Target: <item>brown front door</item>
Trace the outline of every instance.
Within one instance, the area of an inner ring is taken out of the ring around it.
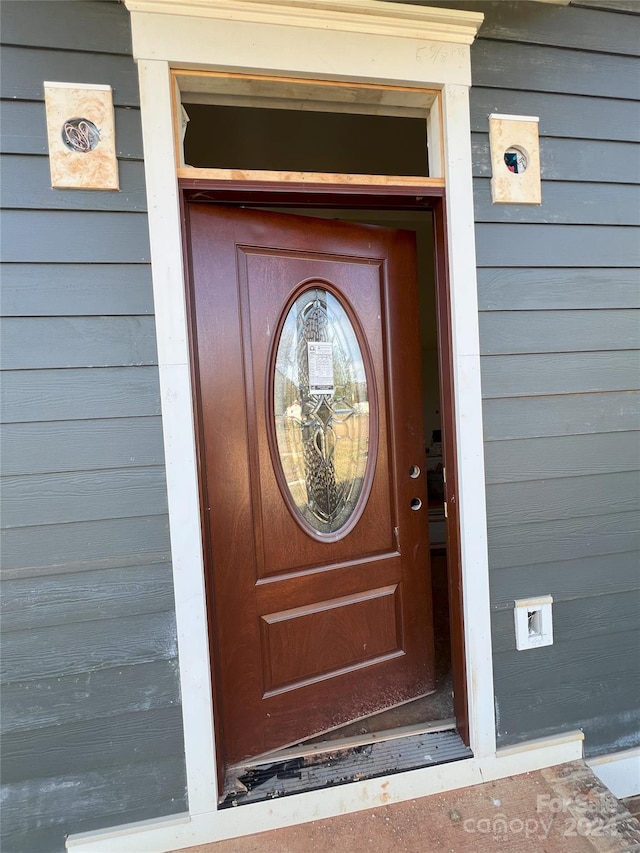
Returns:
[[[433,646],[414,234],[407,231],[192,203],[187,206],[193,337],[206,559],[218,734],[226,764],[239,762],[425,694],[433,689]]]

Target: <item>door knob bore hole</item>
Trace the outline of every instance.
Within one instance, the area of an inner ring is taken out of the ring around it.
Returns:
[[[413,511],[417,511],[421,509],[422,505],[422,503],[421,499],[417,498],[413,498],[411,501],[410,506]]]
[[[412,465],[409,469],[409,474],[410,478],[415,479],[417,479],[420,475],[421,471],[420,467],[416,465]]]

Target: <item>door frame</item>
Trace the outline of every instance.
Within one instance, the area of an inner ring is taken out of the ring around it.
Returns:
[[[190,813],[215,810],[217,798],[206,603],[185,297],[178,178],[185,175],[179,156],[175,69],[261,75],[283,79],[326,79],[379,86],[435,90],[438,94],[428,112],[436,150],[430,152],[439,185],[447,187],[446,236],[450,286],[460,525],[470,746],[476,756],[495,754],[495,742],[484,477],[469,106],[470,44],[483,16],[367,0],[346,0],[342,19],[335,0],[278,0],[268,3],[245,0],[182,0],[175,6],[162,0],[131,0],[134,54],[139,72],[163,422],[188,787]],[[326,75],[327,56],[331,56],[331,74]],[[209,170],[200,170],[203,180],[212,176]],[[329,6],[318,18],[317,8]],[[261,16],[272,12],[268,24]],[[359,9],[357,21],[350,10]]]
[[[416,196],[414,188],[389,184],[376,190],[368,186],[323,183],[313,186],[288,182],[275,187],[268,182],[258,181],[180,178],[179,183],[184,245],[189,243],[187,206],[189,202],[278,207],[304,207],[306,216],[313,216],[312,208],[398,210],[432,213],[438,364],[443,440],[443,457],[445,472],[446,542],[451,658],[454,693],[454,712],[458,731],[466,746],[470,745],[464,625],[464,605],[459,516],[455,396],[453,365],[450,292],[446,245],[446,193],[442,187],[425,187],[421,196]],[[197,358],[194,345],[195,309],[188,255],[185,251],[185,282],[188,302],[187,319],[190,331],[190,355],[197,458],[201,460],[204,455],[204,436],[199,413],[197,371]],[[214,608],[211,589],[207,588],[208,621],[212,667],[212,696],[219,695],[216,672],[216,631],[213,618]],[[200,514],[203,536],[205,570],[214,571],[205,505],[201,498]],[[216,738],[218,785],[222,788],[226,764],[221,738]],[[206,494],[204,464],[199,461],[198,468],[200,496]],[[215,727],[220,727],[214,698]]]

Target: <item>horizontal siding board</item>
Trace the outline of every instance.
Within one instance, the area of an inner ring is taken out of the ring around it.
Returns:
[[[584,749],[585,758],[591,758],[629,749],[637,749],[640,745],[640,711],[637,707],[603,715],[591,716],[587,723],[588,735],[585,740]]]
[[[476,222],[515,222],[600,225],[640,225],[640,204],[638,200],[638,186],[631,184],[622,184],[544,180],[542,187],[542,205],[493,204],[491,196],[491,180],[487,178],[474,178],[474,206]]]
[[[113,88],[113,104],[120,106],[139,106],[138,72],[131,56],[107,54],[93,54],[88,51],[41,50],[30,48],[4,46],[2,53],[0,91],[0,97],[28,101],[41,101],[44,97],[44,81],[101,84],[109,84]]]
[[[484,356],[481,361],[482,391],[484,399],[505,397],[561,394],[606,391],[633,390],[638,387],[640,379],[640,352],[622,350],[611,352],[542,353],[538,354]],[[524,311],[522,316],[530,316]]]
[[[57,675],[68,675],[175,658],[177,654],[175,619],[172,611],[118,618],[66,624],[49,627],[10,632],[4,639],[0,676],[1,683],[53,677]]]
[[[56,0],[55,4],[47,0],[31,0],[27,3],[22,0],[4,0],[0,10],[2,44],[59,49],[76,50],[80,47],[85,51],[127,54],[131,54],[131,34],[128,16],[119,4],[91,2],[79,3],[75,0]],[[82,33],[81,45],[78,40],[78,32]]]
[[[631,471],[555,479],[491,485],[486,489],[488,529],[511,525],[596,516],[593,525],[597,529],[599,516],[615,513],[632,513],[640,510],[640,472]]]
[[[5,318],[2,322],[2,336],[1,349],[3,365],[6,370],[55,368],[132,366],[153,365],[157,363],[156,339],[154,318],[149,316],[137,317],[89,317]]]
[[[480,310],[592,309],[601,308],[640,308],[640,272],[636,269],[612,268],[575,269],[563,268],[514,268],[486,267],[478,270],[478,297]]]
[[[570,10],[552,5],[541,6],[516,0],[497,2],[474,0],[474,2],[451,3],[443,2],[437,5],[481,11],[485,16],[480,32],[480,38],[581,49],[591,51],[635,56],[639,55],[640,33],[636,22],[617,16],[609,16],[604,27],[602,17],[598,11],[575,8],[575,0]],[[626,0],[634,5],[637,0]]]
[[[485,441],[550,436],[575,435],[633,430],[637,429],[640,415],[640,393],[627,391],[623,392],[599,393],[580,395],[565,395],[485,400],[483,404],[483,422]]]
[[[152,762],[169,757],[179,757],[184,751],[181,712],[179,705],[111,718],[102,718],[96,706],[94,720],[63,724],[33,731],[21,731],[3,735],[2,770],[3,785],[54,776],[63,768],[70,774],[80,774],[111,767],[125,767],[133,763]]]
[[[481,354],[486,355],[538,353],[562,353],[623,350],[629,351],[625,358],[625,363],[638,374],[638,354],[631,351],[640,347],[640,310],[626,309],[602,310],[595,311],[504,311],[482,312],[479,317]],[[637,382],[631,385],[631,391],[637,387]]]
[[[34,102],[5,100],[0,102],[0,152],[8,154],[35,155],[48,155],[48,150],[45,107],[44,102]],[[119,159],[143,160],[143,152],[140,114],[139,109],[130,107],[116,107],[114,111],[115,115],[115,138],[116,154]]]
[[[477,266],[490,266],[533,267],[537,266],[572,267],[640,267],[640,234],[636,228],[621,228],[613,226],[591,226],[524,224],[494,224],[478,223],[476,230]]]
[[[80,210],[117,211],[146,211],[146,198],[143,162],[123,161],[118,164],[120,188],[119,192],[103,192],[76,190],[72,191],[52,189],[48,158],[30,155],[5,155],[2,162],[3,180],[0,189],[0,201],[4,209]]]
[[[32,681],[18,681],[4,685],[1,696],[2,708],[1,722],[3,732],[22,731],[95,719],[97,708],[101,719],[117,717],[123,714],[143,712],[176,704],[180,702],[178,665],[177,658],[169,659],[71,675],[59,675]]]
[[[5,262],[11,262],[86,263],[149,263],[150,258],[147,216],[141,213],[123,212],[45,211],[11,210],[3,214],[3,249]]]
[[[631,632],[638,629],[638,620],[637,615],[640,609],[640,589],[619,593],[577,598],[566,601],[553,601],[554,643],[575,644],[578,649],[583,639],[600,636],[605,643],[608,635],[612,633],[612,625],[614,633]],[[492,613],[492,649],[495,654],[515,650],[514,616],[512,608]]]
[[[159,515],[167,512],[165,471],[163,466],[96,471],[8,476],[3,478],[2,487],[5,506],[2,522],[4,529],[15,527],[27,527],[104,519]]]
[[[5,476],[23,474],[41,474],[74,471],[94,471],[104,469],[162,465],[164,460],[162,437],[162,423],[159,417],[141,418],[119,418],[103,420],[69,421],[53,421],[41,423],[3,424],[0,428],[0,468]]]
[[[5,264],[2,275],[2,291],[0,301],[0,310],[4,316],[31,317],[129,315],[152,315],[154,310],[150,265],[130,264],[92,264],[89,268],[83,264],[48,264]]]
[[[78,622],[137,615],[171,610],[174,606],[172,573],[170,562],[148,565],[95,571],[84,573],[57,574],[38,578],[37,584],[32,578],[4,580],[2,599],[0,604],[2,616],[1,629],[5,633],[28,628],[32,629],[65,624],[72,612],[74,622]],[[8,645],[12,641],[6,637]]]
[[[590,556],[632,552],[640,549],[640,519],[637,512],[628,512],[596,517],[569,518],[531,523],[513,524],[500,527],[490,527],[488,535],[490,570],[540,563],[548,563],[578,559]]]
[[[604,53],[595,57],[589,52],[581,50],[494,41],[484,38],[476,40],[471,49],[471,55],[473,85],[503,89],[507,80],[509,88],[531,91],[581,95],[597,98],[603,98],[637,100],[640,94],[636,58]]]
[[[4,422],[23,422],[159,415],[160,409],[158,370],[156,366],[116,368],[18,371],[5,371],[0,388],[2,418]]]
[[[548,200],[546,192],[548,185],[554,181],[586,183],[595,186],[608,183],[627,186],[640,183],[640,147],[637,142],[603,141],[596,139],[581,139],[579,143],[572,139],[552,139],[541,137],[540,148],[542,187],[542,205],[534,210],[544,210]],[[488,134],[473,133],[471,137],[473,178],[489,178],[492,174]]]
[[[184,798],[169,797],[165,800],[154,800],[153,808],[147,805],[124,812],[106,815],[94,810],[92,818],[73,820],[69,825],[71,829],[60,823],[43,826],[39,829],[27,828],[17,820],[15,831],[9,831],[7,827],[1,841],[3,853],[61,853],[65,851],[67,838],[70,833],[99,832],[110,826],[118,826],[164,816],[172,816],[172,819],[179,819],[178,814],[183,813],[185,822],[189,819],[186,810],[186,794]],[[18,819],[18,812],[14,812],[14,817]]]
[[[132,565],[142,562],[160,562],[170,559],[168,520],[166,516],[154,515],[143,517],[80,522],[36,527],[6,529],[3,534],[3,571],[11,576],[26,576],[31,573],[38,574],[44,569],[48,572],[58,567],[65,571],[86,571],[118,565]]]
[[[501,683],[508,673],[512,678],[512,691],[517,693],[523,682],[527,682],[527,692],[537,690],[546,694],[546,687],[551,689],[564,685],[566,696],[562,702],[568,704],[575,702],[576,697],[571,695],[572,690],[566,690],[567,674],[571,670],[571,684],[584,680],[590,670],[594,685],[609,674],[636,673],[640,664],[636,650],[639,630],[635,627],[629,631],[614,632],[609,636],[616,641],[603,643],[600,635],[582,637],[580,644],[570,641],[558,642],[543,648],[527,650],[526,654],[514,650],[497,654],[495,659],[497,676]]]
[[[541,117],[540,130],[541,141],[545,137],[559,137],[568,140],[607,140],[625,142],[640,142],[640,104],[634,101],[594,98],[580,95],[543,93],[510,89],[494,89],[473,85],[470,91],[471,127],[473,132],[488,133],[488,114],[499,113],[514,115],[529,115]]]
[[[586,556],[580,558],[503,568],[492,568],[490,572],[491,602],[494,609],[512,608],[515,599],[552,595],[555,601],[566,601],[576,598],[628,592],[639,589],[640,581],[638,575],[638,554],[634,552]]]
[[[640,710],[636,709],[617,711],[611,711],[610,707],[605,707],[604,711],[581,718],[580,727],[586,733],[583,745],[584,757],[589,758],[599,755],[605,755],[624,750],[640,747]],[[608,678],[601,689],[612,695],[619,696],[624,703],[628,702],[628,684],[620,673],[613,678]],[[528,731],[517,731],[513,730],[507,733],[498,731],[497,744],[500,747],[526,742],[532,738]],[[555,737],[559,732],[558,724],[535,729],[534,737],[539,738]],[[581,691],[577,699],[578,703],[588,702]],[[575,726],[570,726],[568,730],[575,729]]]
[[[8,827],[5,825],[4,831],[0,836],[0,842],[4,853],[23,853],[27,851],[34,853],[57,853],[65,849],[67,834],[63,826],[47,826],[37,829],[19,824],[14,813],[15,826]]]
[[[123,778],[123,768],[112,768],[74,775],[70,774],[25,781],[4,786],[3,823],[6,835],[25,831],[24,816],[29,814],[29,828],[59,825],[66,826],[66,834],[85,828],[80,822],[84,820],[92,820],[96,829],[101,826],[119,824],[125,814],[130,821],[134,809],[138,821],[163,814],[158,805],[170,801],[175,812],[185,811],[185,775],[183,758],[166,758],[152,762],[128,764]],[[16,848],[16,853],[24,853],[24,849]],[[3,851],[9,850],[3,844]]]
[[[497,696],[497,725],[499,737],[511,740],[535,738],[544,728],[562,731],[578,728],[584,729],[589,742],[591,727],[590,722],[595,718],[608,718],[613,725],[622,712],[635,714],[633,728],[637,730],[637,686],[639,659],[637,653],[638,635],[636,631],[613,634],[607,643],[599,636],[587,638],[578,643],[555,643],[551,646],[522,652],[506,652],[494,656],[494,680]]]
[[[606,11],[613,11],[629,13],[636,15],[640,14],[640,10],[638,7],[637,0],[571,0],[577,6]],[[624,21],[630,21],[626,17]],[[633,32],[637,32],[634,28]]]
[[[543,140],[540,146],[540,154],[543,165],[541,169],[543,180],[551,180],[582,181],[592,183],[605,183],[636,184],[640,183],[640,145],[631,139],[627,142],[589,140],[580,140],[577,152],[575,141],[563,139]],[[622,162],[616,162],[618,158],[622,158]]]
[[[640,431],[625,432],[512,440],[485,443],[485,475],[488,486],[492,484],[595,474],[640,470]]]
[[[152,365],[157,363],[154,317],[129,317],[5,318],[2,322],[2,340],[0,350],[5,370],[89,367],[99,367]]]

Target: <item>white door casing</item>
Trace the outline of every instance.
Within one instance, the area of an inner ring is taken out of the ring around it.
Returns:
[[[253,0],[185,3],[128,1],[132,14],[134,54],[139,67],[156,320],[175,591],[190,814],[215,809],[216,799],[209,662],[190,375],[177,183],[170,178],[177,173],[169,69],[184,66],[236,72],[346,80],[442,89],[444,156],[444,173],[448,198],[448,225],[456,388],[465,390],[455,401],[458,413],[459,489],[465,599],[476,602],[472,611],[466,613],[468,670],[481,676],[469,684],[471,747],[476,754],[495,752],[484,499],[484,484],[479,375],[479,355],[468,104],[470,80],[469,42],[481,16],[447,12],[434,23],[432,10],[364,0],[340,3],[266,3]],[[349,30],[339,28],[343,9],[350,9]],[[411,11],[398,21],[399,9]],[[443,41],[446,22],[450,41]],[[351,10],[360,9],[358,21]]]

